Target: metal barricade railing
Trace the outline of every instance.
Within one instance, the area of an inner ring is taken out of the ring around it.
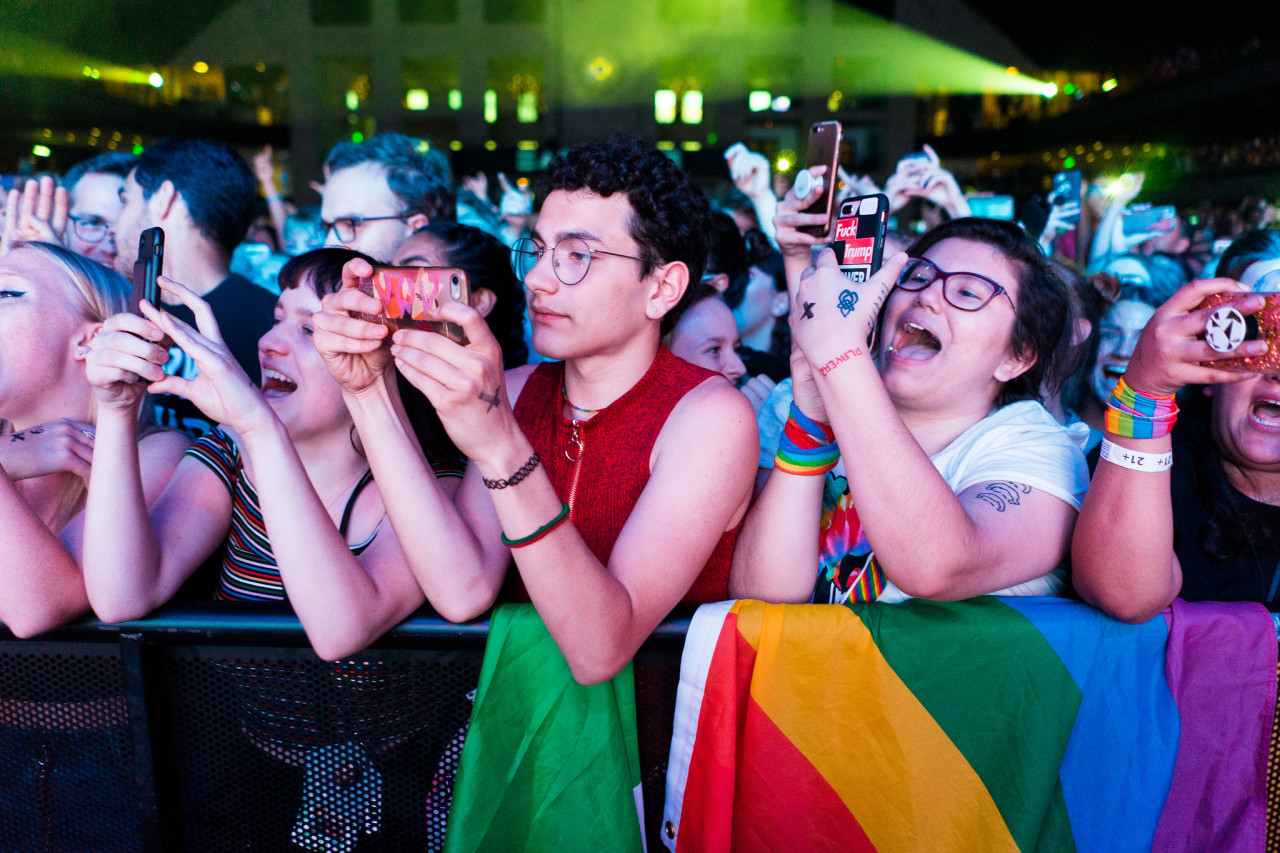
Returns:
[[[191,851],[317,849],[372,851],[441,850],[453,774],[465,735],[489,624],[481,621],[455,626],[424,610],[402,623],[361,654],[337,663],[322,661],[309,649],[297,618],[282,606],[200,602],[172,606],[145,620],[114,626],[89,619],[32,640],[17,640],[0,627],[0,850]],[[636,657],[636,699],[648,839],[656,850],[680,658],[690,613],[682,613],[662,623]]]

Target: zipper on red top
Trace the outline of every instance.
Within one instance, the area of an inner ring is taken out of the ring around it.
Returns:
[[[576,491],[579,479],[584,445],[580,428],[580,421],[575,419],[571,421],[572,429],[569,441],[564,450],[565,457],[574,464],[573,475],[568,499],[569,517],[572,522]]]

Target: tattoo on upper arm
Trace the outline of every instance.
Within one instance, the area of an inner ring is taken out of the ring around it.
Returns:
[[[981,492],[976,495],[978,499],[984,501],[1002,514],[1008,506],[1020,506],[1022,496],[1032,493],[1032,487],[1011,481],[991,483]]]
[[[846,289],[839,293],[837,305],[843,316],[847,316],[854,310],[858,300],[858,294],[852,290]]]
[[[499,395],[500,387],[496,387],[493,393],[482,392],[478,395],[478,399],[488,404],[486,413],[490,411],[501,402]]]
[[[812,302],[803,302],[803,313],[800,319],[810,319],[814,317],[812,310],[816,303]]]

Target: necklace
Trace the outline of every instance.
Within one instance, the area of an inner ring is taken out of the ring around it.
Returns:
[[[594,414],[603,411],[604,406],[600,409],[590,409],[577,406],[573,404],[567,394],[567,388],[564,380],[562,378],[562,386],[561,388],[562,398],[565,404],[575,411],[586,414]]]

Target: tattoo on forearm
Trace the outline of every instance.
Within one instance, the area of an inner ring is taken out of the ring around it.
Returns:
[[[871,314],[868,320],[867,329],[868,337],[873,332],[877,321],[880,310],[891,288],[888,283],[882,285],[880,290],[875,299],[875,309]]]
[[[987,503],[999,512],[1003,513],[1008,506],[1020,506],[1022,496],[1032,493],[1032,487],[1023,484],[1010,481],[993,483],[989,485],[981,492],[976,495],[978,499]]]
[[[816,303],[812,302],[803,302],[803,313],[800,319],[810,319],[814,317],[812,310]]]
[[[863,350],[860,348],[853,348],[837,356],[827,363],[819,367],[819,371],[823,376],[827,375],[842,363],[847,361],[849,358],[863,355]]]
[[[837,304],[843,316],[847,317],[855,308],[858,300],[858,294],[852,290],[846,289],[839,294]]]
[[[499,392],[500,388],[495,387],[494,392],[490,393],[481,392],[477,398],[488,404],[486,413],[492,410],[495,406],[499,405],[500,401]]]
[[[23,432],[15,433],[11,438],[11,443],[22,441],[26,441],[26,434],[37,435],[42,433],[45,431],[43,427],[35,427]]]

